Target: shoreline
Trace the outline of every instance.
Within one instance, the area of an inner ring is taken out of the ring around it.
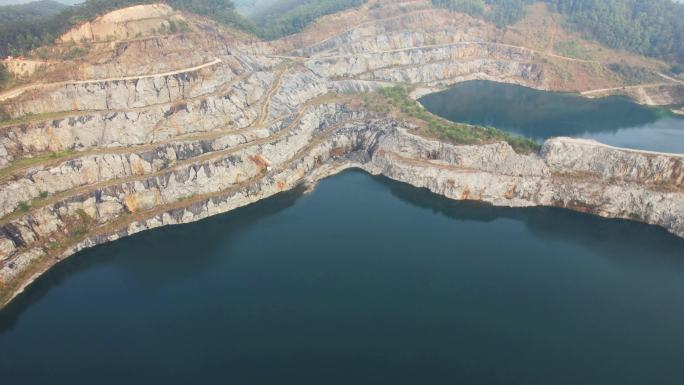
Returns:
[[[684,238],[684,217],[677,222],[667,225],[646,212],[635,215],[610,206],[595,206],[594,200],[582,202],[573,197],[618,188],[613,194],[626,189],[634,194],[654,195],[654,202],[661,196],[677,195],[680,202],[684,202],[684,188],[674,186],[673,190],[659,191],[659,186],[645,183],[612,186],[611,175],[597,176],[583,176],[580,165],[573,174],[561,175],[556,172],[539,170],[540,165],[553,165],[560,170],[568,160],[557,157],[566,152],[592,151],[598,159],[605,159],[607,154],[624,158],[626,162],[642,159],[670,162],[672,157],[666,154],[626,150],[604,145],[594,141],[559,138],[551,139],[545,142],[541,155],[520,155],[513,152],[509,145],[502,143],[475,146],[449,145],[439,141],[419,137],[386,123],[378,132],[371,132],[369,122],[352,128],[333,132],[319,143],[309,147],[301,156],[281,164],[259,177],[225,192],[199,199],[192,199],[173,208],[164,206],[120,218],[119,223],[109,223],[86,234],[82,238],[59,253],[35,253],[30,257],[25,273],[15,277],[15,286],[5,293],[0,308],[4,308],[54,265],[87,248],[117,240],[141,232],[165,226],[195,222],[239,208],[302,185],[314,186],[319,181],[349,169],[359,169],[419,188],[426,188],[436,194],[449,199],[479,202],[499,207],[554,207],[568,209],[606,218],[623,219],[664,227],[677,237]],[[335,151],[334,139],[340,140],[340,134],[350,140],[358,135],[364,135],[367,143],[377,142],[380,147],[373,150],[346,147],[345,152]],[[453,162],[451,153],[484,157],[470,166]],[[546,193],[541,193],[537,190],[562,191],[583,186],[561,201]],[[430,160],[419,154],[432,148],[447,150],[443,159]],[[502,168],[495,164],[488,164],[491,155],[498,157],[502,150],[507,156],[496,161],[516,164]],[[650,212],[664,214],[660,208],[650,207]],[[410,144],[409,152],[402,154],[401,149]],[[537,191],[537,196],[529,196],[530,191]],[[682,162],[683,156],[678,154],[675,158]],[[638,211],[647,207],[633,207]]]

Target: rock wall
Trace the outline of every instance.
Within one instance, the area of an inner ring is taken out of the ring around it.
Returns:
[[[198,70],[159,76],[153,76],[129,79],[125,78],[102,81],[84,81],[57,83],[26,92],[6,105],[6,110],[14,117],[36,114],[62,112],[114,110],[128,110],[193,98],[218,91],[221,87],[237,77],[238,64],[221,62]]]
[[[453,199],[476,200],[499,206],[525,207],[532,206],[548,206],[561,207],[611,218],[621,218],[639,221],[664,227],[677,236],[684,237],[684,190],[682,184],[682,164],[684,156],[652,153],[608,147],[597,142],[557,137],[546,142],[540,155],[521,155],[516,153],[505,143],[482,146],[454,146],[421,138],[400,130],[382,141],[369,170],[420,187],[425,187],[436,193]]]
[[[330,78],[352,78],[371,81],[383,81],[407,84],[449,84],[461,81],[477,79],[495,79],[524,84],[538,88],[543,87],[543,66],[537,63],[538,59],[537,55],[531,51],[519,48],[489,43],[458,43],[446,45],[431,46],[338,56],[328,56],[309,60],[306,65],[318,75]]]
[[[327,104],[313,108],[285,125],[277,125],[253,138],[229,136],[217,138],[213,141],[163,147],[141,154],[94,156],[64,163],[58,169],[32,175],[23,187],[27,194],[35,194],[36,186],[49,185],[55,192],[86,186],[62,197],[58,195],[26,215],[5,221],[0,228],[0,280],[4,286],[2,291],[15,294],[41,271],[78,250],[140,231],[165,225],[191,222],[233,209],[303,183],[313,183],[320,178],[350,167],[356,167],[441,194],[452,199],[481,201],[500,206],[523,207],[540,205],[562,207],[608,217],[632,219],[661,226],[684,238],[684,190],[682,186],[682,157],[616,149],[593,142],[559,138],[547,142],[541,154],[523,155],[515,153],[507,143],[497,143],[481,146],[460,146],[427,139],[411,134],[412,125],[377,117],[336,104]],[[55,244],[69,246],[56,255],[51,252]]]

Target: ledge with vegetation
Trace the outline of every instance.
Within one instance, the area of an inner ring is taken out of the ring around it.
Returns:
[[[455,144],[474,145],[498,142],[508,142],[516,152],[523,154],[536,153],[541,149],[541,145],[533,140],[507,133],[492,127],[484,127],[461,123],[456,123],[436,116],[429,112],[419,103],[410,97],[410,92],[406,87],[396,86],[398,87],[385,88],[375,92],[362,95],[364,107],[372,111],[388,114],[415,124],[417,134]]]

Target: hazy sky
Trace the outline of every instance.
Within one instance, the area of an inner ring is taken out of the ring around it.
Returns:
[[[0,0],[0,6],[4,5],[19,4],[30,2],[36,0]],[[64,4],[71,5],[79,3],[85,0],[54,0]],[[271,0],[257,0],[252,2],[257,3],[257,4],[261,2],[266,3],[271,3],[275,1]],[[684,2],[684,0],[672,0],[678,2]],[[240,4],[239,0],[235,2]],[[247,2],[243,0],[242,2]]]
[[[37,0],[0,0],[0,6],[4,5],[21,4],[31,2]],[[64,4],[71,5],[82,2],[84,0],[54,0]]]

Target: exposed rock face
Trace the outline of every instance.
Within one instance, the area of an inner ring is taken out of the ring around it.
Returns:
[[[170,19],[183,20],[182,16],[174,14],[174,10],[169,6],[165,4],[148,4],[135,6],[111,12],[96,19],[76,27],[60,37],[59,41],[64,43],[90,41],[95,42],[99,41],[118,40],[139,37],[152,34],[163,26],[168,29]]]
[[[15,282],[36,266],[33,261],[39,259],[50,264],[82,248],[162,225],[191,222],[253,202],[304,182],[311,183],[322,177],[349,167],[359,167],[455,199],[478,200],[496,205],[521,207],[541,205],[565,207],[608,217],[626,218],[659,225],[680,236],[684,236],[683,157],[615,149],[593,142],[559,138],[546,143],[541,155],[518,155],[505,142],[481,146],[455,146],[413,135],[399,122],[378,118],[334,104],[316,107],[286,125],[276,125],[251,137],[226,136],[209,141],[170,145],[140,154],[94,156],[67,162],[52,170],[36,173],[5,188],[21,185],[27,195],[35,195],[38,186],[46,186],[55,193],[86,185],[78,192],[4,224],[0,231],[1,257],[5,262],[0,272],[3,283]],[[61,252],[56,259],[47,259],[53,242],[68,242],[81,222],[78,215],[84,211],[98,230]],[[14,193],[6,193],[3,199],[10,200]]]
[[[123,77],[97,81],[60,82],[26,92],[6,105],[7,112],[16,117],[49,112],[98,111],[111,111],[136,109],[204,96],[217,92],[220,88],[238,77],[238,73],[245,72],[245,67],[250,68],[249,64],[237,62],[233,57],[222,60],[216,59],[197,68],[160,75],[143,76],[131,78]]]
[[[501,206],[525,207],[538,205],[563,207],[606,217],[632,219],[661,226],[684,238],[684,197],[682,169],[684,156],[660,154],[613,148],[592,141],[558,138],[547,141],[540,155],[522,155],[514,153],[505,143],[482,146],[454,146],[427,140],[398,130],[381,144],[370,169],[389,177],[420,187],[425,187],[436,193],[455,199],[473,199]]]
[[[92,62],[82,63],[77,72],[101,75],[99,79],[86,80],[76,77],[66,81],[32,85],[3,95],[8,112],[27,121],[0,126],[0,304],[6,304],[35,278],[61,260],[82,249],[156,227],[191,222],[240,207],[304,183],[310,184],[349,167],[356,167],[460,200],[476,200],[502,206],[558,206],[608,217],[631,219],[660,226],[684,238],[684,156],[612,148],[593,142],[564,138],[548,140],[539,154],[517,154],[508,144],[454,145],[415,135],[415,125],[390,116],[365,110],[357,100],[340,94],[367,91],[398,83],[420,85],[415,94],[466,79],[488,79],[543,88],[549,87],[547,67],[539,52],[485,41],[491,32],[468,17],[461,28],[441,13],[421,8],[422,1],[391,3],[378,20],[356,20],[358,9],[334,17],[356,27],[343,30],[336,24],[319,36],[303,34],[272,43],[252,43],[231,38],[205,24],[208,33],[134,40],[111,44],[121,52],[98,51],[103,43],[93,44],[98,53]],[[185,67],[166,61],[166,55],[181,60]]]
[[[529,63],[534,59],[534,53],[520,48],[488,43],[457,43],[448,45],[382,51],[378,50],[370,53],[353,54],[346,56],[327,56],[323,58],[309,61],[308,66],[315,72],[323,76],[335,78],[342,77],[359,78],[365,80],[379,80],[406,83],[426,83],[451,80],[476,74],[493,78],[517,78],[541,87],[541,66]]]

